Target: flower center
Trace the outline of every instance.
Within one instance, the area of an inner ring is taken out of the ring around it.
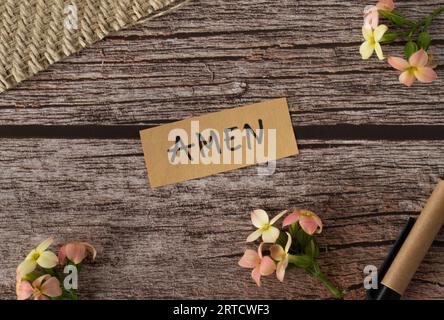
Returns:
[[[37,260],[40,256],[41,255],[37,252],[35,252],[32,257],[33,260]]]
[[[266,224],[262,227],[262,231],[266,231],[272,226],[270,224]]]
[[[413,73],[417,71],[417,67],[411,66],[406,70],[410,73]]]

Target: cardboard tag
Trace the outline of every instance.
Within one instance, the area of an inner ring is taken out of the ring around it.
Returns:
[[[185,181],[247,166],[260,163],[272,163],[278,159],[298,154],[298,149],[288,108],[287,101],[283,98],[200,116],[141,131],[140,134],[151,187],[156,187]]]

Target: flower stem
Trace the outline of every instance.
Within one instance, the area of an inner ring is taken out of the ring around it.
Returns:
[[[424,26],[424,30],[427,30],[430,26],[434,19],[444,12],[444,6],[441,6],[433,11],[432,13],[419,22],[419,26],[423,25]]]
[[[307,268],[307,270],[312,276],[317,278],[323,283],[325,287],[329,289],[333,296],[337,299],[343,299],[344,295],[342,291],[337,288],[328,278],[325,274],[321,272],[319,265],[314,261],[312,266],[309,268]]]

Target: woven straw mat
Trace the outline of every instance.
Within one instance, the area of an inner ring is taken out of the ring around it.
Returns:
[[[0,0],[0,93],[12,87],[56,62],[105,37],[110,33],[131,25],[143,18],[149,18],[173,9],[186,1],[182,0]]]

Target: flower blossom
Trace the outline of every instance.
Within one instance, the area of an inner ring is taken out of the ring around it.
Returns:
[[[362,59],[366,60],[370,58],[375,50],[379,59],[383,61],[384,57],[380,43],[381,40],[385,33],[387,32],[388,28],[386,25],[380,25],[373,30],[370,25],[365,24],[362,28],[362,32],[365,42],[361,45],[360,50],[361,55]]]
[[[272,225],[283,216],[287,211],[283,211],[277,215],[270,221],[267,213],[263,210],[254,210],[251,214],[251,220],[253,225],[258,229],[249,235],[246,241],[249,242],[253,242],[261,236],[265,243],[274,243],[278,238],[280,233],[279,229]]]
[[[25,280],[21,280],[20,276],[18,274],[16,290],[18,300],[26,300],[32,297],[35,300],[48,300],[52,298],[58,297],[62,295],[62,291],[61,289],[59,280],[55,277],[46,274],[38,278],[31,283]]]
[[[379,24],[379,10],[382,10],[390,12],[394,10],[394,4],[393,0],[380,0],[376,5],[372,5],[365,7],[364,12],[364,24],[371,26],[373,30],[377,28]]]
[[[271,256],[275,261],[279,261],[278,262],[276,269],[276,275],[278,279],[282,282],[284,279],[286,269],[288,265],[289,255],[289,250],[291,246],[292,240],[291,236],[287,231],[287,242],[284,250],[281,245],[274,244],[270,249]]]
[[[409,87],[412,86],[416,79],[424,83],[428,83],[432,82],[437,78],[437,74],[429,63],[429,57],[427,53],[424,49],[420,49],[409,58],[409,61],[399,57],[389,57],[388,62],[392,67],[402,72],[399,78],[400,82]]]
[[[312,235],[315,233],[321,233],[323,226],[321,219],[313,212],[308,210],[297,210],[291,214],[286,217],[283,222],[283,227],[290,225],[298,221],[300,226],[307,234]]]
[[[261,276],[267,276],[272,274],[276,270],[276,266],[274,261],[268,256],[262,257],[262,249],[263,243],[261,243],[259,247],[257,252],[253,250],[249,249],[246,250],[243,256],[238,263],[240,267],[247,268],[253,268],[251,276],[258,286],[261,286]]]
[[[38,265],[45,269],[49,269],[54,267],[58,264],[58,259],[56,255],[52,252],[47,250],[52,243],[54,238],[48,238],[37,246],[36,248],[29,253],[23,262],[19,265],[17,269],[17,273],[22,277],[23,277],[30,273],[34,271],[37,266]]]
[[[84,242],[73,242],[64,245],[60,248],[58,257],[60,265],[63,265],[66,259],[67,258],[76,265],[82,262],[86,258],[88,251],[92,256],[93,261],[96,256],[96,250],[91,244]]]

